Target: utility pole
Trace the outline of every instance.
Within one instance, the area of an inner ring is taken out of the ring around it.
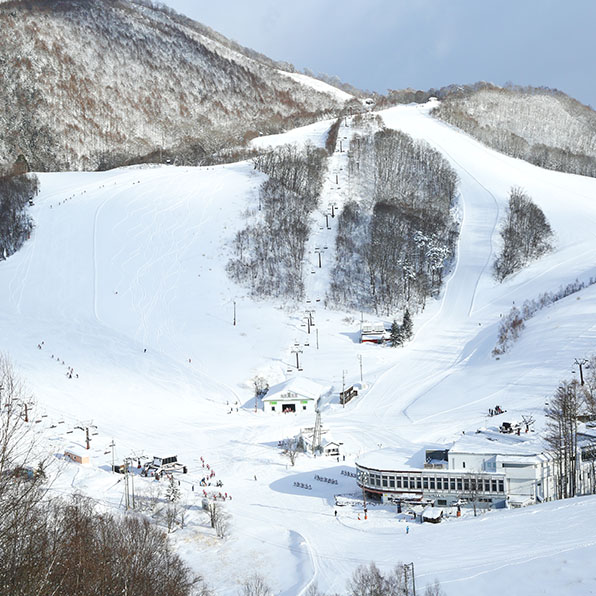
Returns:
[[[316,345],[317,351],[319,348],[319,336],[318,327],[316,330]]]
[[[347,372],[346,370],[342,370],[342,407],[345,408],[345,376]]]
[[[363,372],[362,355],[360,354],[358,355],[360,367],[360,371],[361,385],[363,382]]]
[[[585,365],[588,363],[588,360],[584,358],[582,359],[577,359],[577,357],[574,361],[575,364],[578,365],[580,374],[580,382],[581,386],[584,386],[583,367]]]
[[[115,453],[114,449],[115,447],[115,443],[113,439],[112,440],[109,446],[111,448],[112,462],[112,473],[115,473],[114,466],[115,468]]]
[[[236,301],[233,301],[233,325],[236,326]]]

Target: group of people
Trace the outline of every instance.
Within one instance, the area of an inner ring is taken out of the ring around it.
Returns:
[[[489,408],[489,416],[492,416],[490,417],[504,413],[504,410],[498,405],[497,404],[493,410],[493,408]]]
[[[205,462],[204,458],[200,456],[201,465],[210,473],[201,478],[200,485],[203,487],[212,486],[211,479],[215,478],[215,472],[208,463]],[[215,501],[219,500],[223,501],[232,500],[232,496],[226,492],[208,493],[204,487],[203,489],[203,496],[206,497],[211,498]],[[218,488],[223,488],[223,481],[219,478],[213,485]],[[194,484],[191,489],[194,491]]]
[[[65,375],[68,379],[79,378],[79,375],[75,371],[73,367],[68,366]],[[51,353],[51,358],[55,360],[61,365],[65,365],[65,361]],[[41,342],[36,345],[39,350],[43,350],[45,345],[45,341],[41,341]]]

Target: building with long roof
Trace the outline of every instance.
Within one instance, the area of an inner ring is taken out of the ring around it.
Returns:
[[[518,507],[557,498],[556,460],[539,435],[532,433],[517,435],[504,435],[495,431],[486,430],[463,436],[449,446],[423,450],[413,456],[405,454],[402,450],[384,448],[364,454],[356,460],[358,483],[367,498],[386,502],[433,503],[438,506],[473,505],[487,508]],[[596,432],[581,434],[578,452],[578,494],[592,494],[596,489],[594,470],[594,455],[596,443]]]

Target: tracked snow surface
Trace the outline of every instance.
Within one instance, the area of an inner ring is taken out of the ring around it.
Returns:
[[[431,105],[396,107],[380,113],[386,125],[425,140],[445,155],[460,175],[458,203],[461,225],[456,261],[440,295],[414,318],[415,339],[402,349],[358,344],[360,313],[335,312],[324,305],[333,260],[336,219],[329,216],[331,204],[341,211],[348,183],[345,153],[352,131],[349,118],[338,133],[344,150],[331,156],[320,209],[313,218],[304,302],[294,306],[252,299],[224,273],[233,237],[243,226],[243,212],[258,205],[257,190],[264,177],[248,163],[199,168],[135,167],[100,173],[40,174],[41,192],[32,209],[36,229],[20,252],[0,264],[0,349],[9,355],[40,404],[35,429],[58,455],[72,442],[83,445],[84,433],[74,427],[92,424],[91,464],[82,466],[56,459],[61,472],[51,490],[61,495],[79,490],[110,510],[123,506],[123,477],[110,472],[113,439],[117,462],[130,455],[177,455],[189,472],[177,476],[189,511],[186,527],[171,534],[179,552],[222,595],[238,594],[240,582],[258,570],[279,595],[303,594],[315,581],[322,591],[343,593],[355,567],[373,560],[386,571],[399,561],[415,563],[418,591],[438,578],[447,595],[595,594],[596,496],[449,519],[438,525],[406,523],[391,507],[371,507],[368,520],[358,519],[361,508],[356,496],[334,514],[334,494],[358,495],[353,473],[356,456],[381,447],[395,447],[411,458],[429,445],[448,443],[467,433],[492,425],[484,413],[499,403],[514,417],[531,412],[542,429],[544,402],[562,378],[569,378],[574,358],[593,353],[596,336],[596,286],[589,287],[541,311],[529,321],[520,339],[498,360],[491,356],[501,315],[515,305],[578,279],[585,281],[596,274],[596,180],[544,170],[497,153],[428,115]],[[314,424],[312,414],[269,415],[256,408],[250,378],[259,373],[273,384],[299,374],[333,390],[321,400],[325,439],[343,443],[344,459],[299,455],[293,467],[282,455],[277,443]],[[556,235],[556,249],[500,285],[490,273],[499,242],[498,228],[511,186],[522,186],[545,213]],[[230,497],[224,504],[231,516],[228,538],[216,538],[201,507],[207,463]],[[287,133],[293,143],[310,139],[323,146],[328,122]],[[360,356],[364,387],[357,398],[342,409],[337,396],[343,385],[360,384]],[[138,476],[134,488],[140,495],[158,482]],[[315,325],[308,334],[305,312],[312,311]],[[336,479],[338,484],[316,481],[315,475]],[[283,138],[257,140],[261,144],[284,142]]]

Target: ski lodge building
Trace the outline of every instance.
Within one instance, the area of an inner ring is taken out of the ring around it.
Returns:
[[[383,322],[376,322],[374,323],[364,323],[361,325],[360,338],[360,343],[370,343],[381,344],[389,338],[389,335],[386,330]]]
[[[292,378],[276,385],[270,388],[266,395],[262,399],[265,412],[274,413],[314,413],[320,397],[327,392],[329,388],[304,378]]]
[[[537,435],[504,435],[495,431],[480,431],[471,435],[464,435],[448,449],[428,449],[405,461],[404,453],[395,449],[385,448],[365,454],[356,461],[358,483],[369,499],[385,502],[431,503],[436,506],[473,505],[484,508],[519,507],[558,498],[556,490],[556,462]],[[578,450],[578,494],[591,494],[596,492],[594,464],[596,433],[580,435],[580,446]]]

